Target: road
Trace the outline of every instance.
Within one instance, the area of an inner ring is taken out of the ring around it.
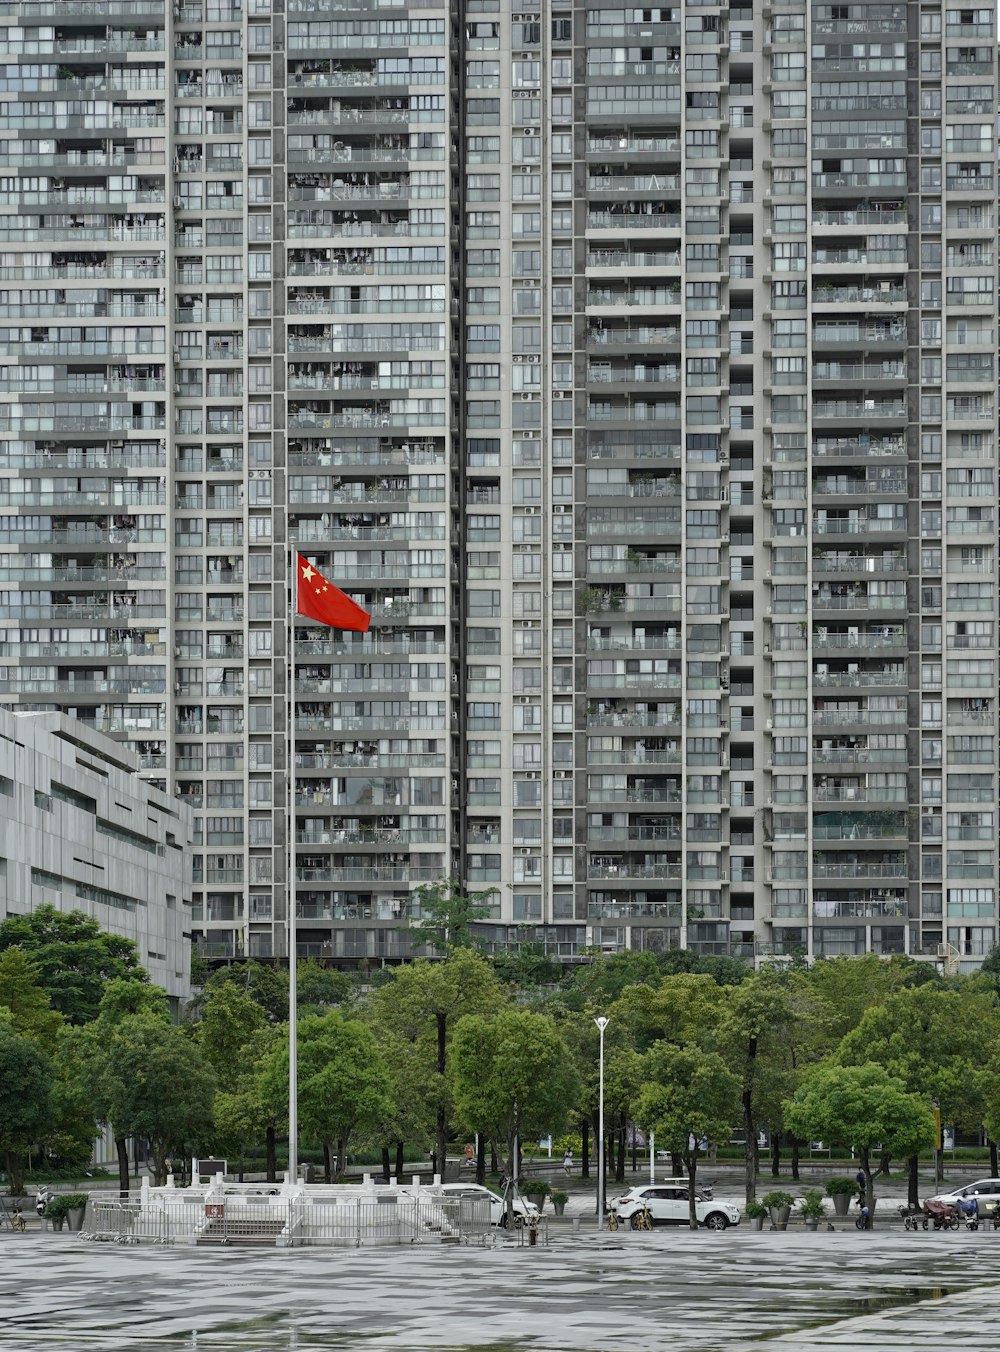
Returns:
[[[0,1347],[33,1352],[290,1352],[363,1347],[364,1352],[427,1352],[438,1349],[502,1352],[615,1352],[623,1347],[647,1352],[751,1352],[764,1340],[781,1352],[929,1350],[952,1344],[976,1351],[1000,1347],[1000,1301],[997,1297],[1000,1232],[906,1233],[897,1227],[883,1232],[755,1233],[744,1227],[723,1233],[667,1231],[599,1235],[554,1227],[550,1247],[317,1250],[134,1248],[82,1243],[70,1234],[0,1234]]]

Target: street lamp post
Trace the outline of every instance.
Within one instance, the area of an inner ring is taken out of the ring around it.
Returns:
[[[604,1034],[609,1021],[608,1017],[600,1016],[594,1020],[600,1033],[599,1081],[599,1165],[597,1207],[597,1227],[599,1231],[603,1228],[605,1192],[605,1144],[604,1121]]]

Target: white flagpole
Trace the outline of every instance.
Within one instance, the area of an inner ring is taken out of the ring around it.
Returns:
[[[289,1023],[289,1123],[288,1168],[290,1182],[295,1185],[298,1180],[297,1007],[297,853],[296,830],[296,797],[297,775],[295,723],[295,628],[298,589],[297,550],[294,543],[289,541],[289,573],[291,588],[288,635],[288,742],[289,746],[288,869],[287,903],[288,919]]]

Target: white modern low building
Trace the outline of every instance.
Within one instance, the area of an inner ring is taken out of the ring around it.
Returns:
[[[94,918],[102,929],[132,939],[153,982],[165,989],[174,1004],[186,1000],[190,993],[191,817],[188,808],[138,777],[136,756],[120,743],[59,712],[14,714],[0,709],[0,919],[49,903],[64,911],[79,910]]]

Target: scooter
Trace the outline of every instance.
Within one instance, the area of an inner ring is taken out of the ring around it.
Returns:
[[[41,1218],[43,1217],[49,1202],[54,1195],[47,1185],[41,1185],[36,1193],[35,1206],[36,1214]]]

